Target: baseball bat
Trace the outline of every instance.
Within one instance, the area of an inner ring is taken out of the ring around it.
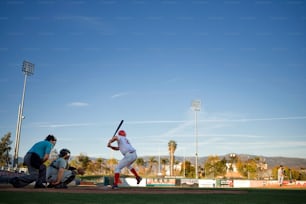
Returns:
[[[121,121],[118,126],[113,136],[115,136],[122,125],[124,121],[125,120],[121,120]]]

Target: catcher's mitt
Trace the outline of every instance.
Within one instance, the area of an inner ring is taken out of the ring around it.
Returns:
[[[69,170],[73,171],[78,169],[74,168],[76,167],[69,166],[68,169]]]
[[[84,169],[80,167],[80,168],[77,169],[77,173],[81,175],[84,175],[85,174],[85,170]]]

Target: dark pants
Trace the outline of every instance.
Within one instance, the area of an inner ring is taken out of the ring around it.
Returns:
[[[24,164],[27,166],[29,174],[27,175],[18,177],[18,182],[15,183],[16,186],[14,187],[23,187],[30,184],[35,181],[36,183],[36,185],[40,185],[44,183],[46,183],[46,166],[43,164],[40,165],[39,169],[36,168],[32,166],[31,161],[31,159],[32,153],[27,153],[24,158]]]

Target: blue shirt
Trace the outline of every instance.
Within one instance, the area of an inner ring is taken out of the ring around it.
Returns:
[[[51,151],[53,147],[53,144],[50,142],[46,140],[38,142],[32,146],[32,148],[27,152],[30,152],[35,153],[39,155],[41,159],[43,159],[45,154],[50,154]]]

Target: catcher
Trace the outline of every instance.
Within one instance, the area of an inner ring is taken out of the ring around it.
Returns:
[[[67,149],[61,149],[60,152],[59,157],[55,160],[48,166],[47,171],[46,178],[49,183],[48,188],[68,188],[67,185],[75,179],[76,174],[80,174],[83,175],[85,171],[81,168],[77,169],[73,167],[69,167],[68,162],[68,161],[70,157],[70,151]]]

